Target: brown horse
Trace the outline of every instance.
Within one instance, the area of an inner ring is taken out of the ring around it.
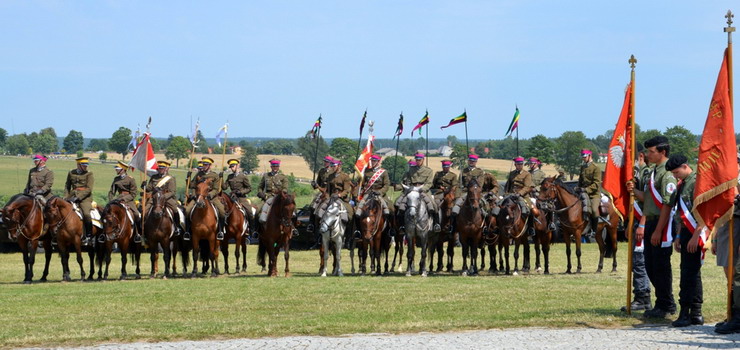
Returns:
[[[617,230],[620,219],[611,199],[609,199],[609,203],[603,203],[601,209],[605,209],[604,211],[608,212],[608,216],[609,222],[600,222],[597,227],[597,232],[595,232],[596,241],[599,247],[600,257],[597,272],[598,273],[602,272],[604,258],[613,257],[612,272],[617,272],[617,262],[616,253],[618,248],[617,235]]]
[[[85,273],[83,265],[81,239],[83,232],[83,221],[75,212],[71,203],[59,197],[52,197],[48,201],[44,211],[44,218],[48,225],[49,230],[57,239],[57,248],[61,258],[63,270],[63,281],[71,281],[69,262],[69,247],[73,246],[77,254],[77,261],[80,268],[81,280],[85,280]],[[94,271],[94,252],[90,251],[89,255],[90,261],[90,274],[89,279],[92,279]],[[93,238],[97,235],[98,228],[92,224],[93,230]]]
[[[542,270],[540,258],[540,252],[542,252],[544,263],[544,274],[549,274],[549,256],[550,246],[552,243],[552,232],[550,228],[550,224],[554,218],[548,216],[554,215],[552,209],[552,204],[546,201],[538,200],[537,205],[538,210],[534,220],[531,224],[535,232],[534,247],[535,245],[536,259],[535,265],[538,272]]]
[[[361,275],[365,275],[367,271],[367,264],[368,250],[371,260],[370,269],[370,273],[375,272],[376,275],[381,275],[381,255],[385,252],[385,258],[384,273],[388,274],[389,270],[388,258],[390,247],[390,237],[388,233],[390,229],[390,223],[386,223],[386,217],[383,213],[382,205],[379,199],[375,193],[371,192],[367,195],[364,206],[361,209],[361,217],[358,219],[360,235],[360,239],[355,242],[358,246],[359,264],[358,268]],[[351,270],[354,274],[354,263]]]
[[[219,272],[218,260],[219,248],[216,238],[216,232],[218,228],[218,224],[217,211],[208,198],[208,194],[211,185],[212,179],[206,179],[197,184],[196,189],[196,203],[191,212],[185,214],[189,216],[191,223],[191,236],[193,265],[192,272],[192,277],[196,277],[198,269],[197,265],[199,256],[203,259],[202,274],[208,273],[209,268],[212,268],[211,276],[217,276]],[[201,244],[207,245],[201,249]]]
[[[428,270],[439,272],[443,270],[443,257],[445,256],[444,243],[448,243],[446,253],[447,257],[446,266],[447,272],[452,272],[453,268],[453,263],[455,243],[454,234],[450,234],[451,226],[451,220],[452,208],[454,207],[456,186],[453,186],[444,190],[441,204],[440,205],[440,219],[441,233],[430,232],[429,237],[429,246],[431,247],[429,255],[430,264]],[[437,266],[436,271],[433,267],[434,261],[434,253],[437,253]]]
[[[462,275],[478,275],[478,251],[482,237],[484,219],[480,205],[482,188],[474,178],[467,185],[467,195],[465,200],[462,205],[456,221],[456,230],[460,235],[460,241],[462,245],[463,265]],[[467,261],[468,256],[472,257],[469,269]]]
[[[160,245],[164,255],[165,272],[163,277],[166,278],[170,276],[170,261],[174,259],[170,244],[173,240],[175,225],[173,218],[174,213],[170,213],[166,205],[167,200],[159,187],[154,187],[153,191],[147,194],[146,208],[142,219],[144,222],[144,236],[150,251],[150,261],[151,265],[150,276],[152,278],[156,277],[158,270],[159,247]],[[187,273],[186,257],[184,252],[183,260],[183,276]]]
[[[266,222],[260,226],[262,226],[259,242],[257,264],[263,267],[263,272],[266,268],[265,255],[269,260],[269,265],[267,266],[268,276],[277,277],[277,261],[280,249],[283,248],[285,257],[285,277],[290,277],[289,262],[289,243],[295,229],[294,214],[296,204],[292,195],[283,190],[278,193],[274,196],[272,205],[268,213]]]
[[[24,283],[31,283],[33,276],[33,266],[35,262],[35,256],[40,241],[42,242],[45,254],[45,266],[43,274],[40,281],[44,282],[47,280],[49,265],[51,259],[52,251],[50,236],[46,234],[44,226],[43,207],[41,203],[29,195],[19,194],[12,197],[4,208],[0,212],[4,224],[8,230],[9,238],[14,241],[17,241],[22,252],[25,271]]]
[[[246,273],[247,265],[246,259],[247,255],[248,233],[249,226],[244,210],[251,210],[251,208],[243,208],[236,200],[225,193],[221,192],[219,197],[223,204],[226,212],[225,226],[225,234],[224,239],[220,242],[223,255],[225,273],[230,274],[228,259],[228,248],[230,239],[234,239],[235,243],[235,251],[234,253],[236,261],[235,268],[238,275],[242,269]],[[241,269],[239,264],[240,256],[242,257],[242,262]]]
[[[563,239],[566,245],[567,267],[566,273],[572,273],[571,254],[571,241],[574,240],[576,246],[577,268],[576,272],[579,274],[582,268],[581,261],[581,239],[583,231],[588,227],[588,222],[584,220],[582,215],[583,209],[581,200],[571,189],[564,185],[560,178],[546,178],[543,182],[541,186],[543,193],[545,199],[550,198],[554,199],[555,209]]]
[[[141,244],[133,244],[132,236],[134,229],[132,219],[134,213],[127,214],[128,209],[121,202],[113,201],[107,204],[102,213],[103,227],[103,231],[99,236],[96,246],[97,253],[98,279],[108,279],[109,268],[114,243],[117,243],[120,250],[121,258],[121,274],[120,279],[127,279],[127,273],[126,268],[127,262],[127,255],[131,250],[133,262],[136,268],[135,273],[136,278],[140,279],[140,258],[142,249]],[[103,275],[102,271],[102,262],[105,261],[105,271]]]
[[[497,247],[499,250],[503,247],[499,243],[499,237],[496,219],[496,215],[489,214],[486,218],[483,233],[483,237],[481,241],[481,270],[485,269],[485,263],[486,249],[488,249],[489,255],[489,273],[494,273],[498,272],[496,260],[497,252]],[[497,200],[499,199],[495,193],[489,192],[484,195],[483,199],[488,205],[491,210],[498,207]]]
[[[517,199],[517,195],[508,195],[501,203],[499,213],[496,220],[497,220],[499,236],[499,245],[503,247],[505,263],[505,268],[504,272],[508,275],[510,273],[509,252],[509,247],[512,241],[515,245],[514,253],[515,265],[513,274],[517,275],[519,270],[518,268],[519,248],[523,245],[524,253],[522,268],[523,271],[529,271],[529,245],[526,231],[529,219],[522,216],[522,212]],[[502,260],[501,255],[498,260]]]

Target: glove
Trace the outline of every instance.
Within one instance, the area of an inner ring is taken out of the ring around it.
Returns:
[[[220,172],[219,174],[219,178],[221,178],[222,180],[223,176],[223,172]]]
[[[242,192],[237,190],[233,191],[232,193],[237,196],[241,196],[242,194]]]
[[[257,197],[263,200],[266,200],[266,196],[264,192],[260,191],[259,193],[258,191]]]
[[[316,182],[315,181],[311,181],[311,185],[313,189],[317,189],[318,186]]]
[[[141,184],[141,189],[144,189],[146,186],[146,180],[144,180]]]
[[[380,191],[374,190],[373,189],[372,193],[377,196],[381,196],[381,195]]]

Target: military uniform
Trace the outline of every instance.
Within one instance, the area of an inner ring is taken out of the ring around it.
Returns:
[[[533,185],[534,186],[536,191],[539,192],[541,184],[544,180],[546,176],[545,177],[545,173],[540,169],[538,168],[536,169],[530,170],[531,177]]]
[[[600,189],[602,181],[602,173],[598,166],[592,161],[581,166],[578,185],[583,191],[583,192],[588,198],[590,212],[592,219],[592,226],[597,220],[600,215],[599,211],[599,207],[601,199]]]
[[[225,210],[222,202],[217,198],[218,192],[218,183],[220,179],[219,175],[215,172],[211,171],[200,171],[194,175],[189,185],[194,193],[197,188],[199,183],[208,179],[212,180],[211,181],[207,196],[209,200],[216,208],[219,220],[223,220],[225,216]],[[186,204],[186,215],[189,217],[197,201],[193,200]]]
[[[435,198],[438,202],[442,200],[445,191],[451,188],[457,184],[458,179],[455,173],[450,171],[446,172],[440,171],[435,173],[430,190],[433,194]]]
[[[175,216],[173,219],[182,230],[182,224],[185,217],[179,215],[184,214],[180,211],[176,196],[176,179],[174,176],[167,174],[162,174],[158,173],[151,176],[145,188],[147,193],[152,193],[157,188],[159,188],[165,199],[165,206],[172,211]],[[148,209],[142,209],[146,213]]]
[[[92,192],[94,185],[94,177],[92,172],[86,170],[74,169],[68,173],[65,185],[65,198],[68,200],[76,199],[82,212],[86,235],[88,236],[92,235],[92,223],[91,214],[93,197],[92,199]]]
[[[390,201],[387,195],[388,190],[390,186],[390,178],[387,171],[379,166],[375,168],[368,167],[364,172],[360,188],[362,189],[361,193],[363,198],[360,201],[356,206],[355,216],[361,216],[361,209],[364,205],[366,196],[372,191],[378,194],[377,198],[380,199],[384,214],[389,215],[391,212],[391,208],[387,205]],[[370,182],[371,178],[380,170],[384,171],[371,185]]]
[[[252,218],[251,203],[248,198],[248,194],[251,192],[251,183],[248,175],[242,172],[232,173],[227,176],[227,177],[223,184],[222,190],[230,190],[230,195],[237,200],[240,205],[246,209],[248,219],[251,220]]]
[[[534,186],[531,173],[525,170],[512,170],[508,176],[507,181],[504,187],[507,194],[514,194],[518,195],[518,201],[522,212],[522,216],[527,216],[530,211],[530,195],[531,191]]]
[[[434,176],[432,169],[426,166],[412,166],[403,176],[402,183],[407,186],[421,186],[421,194],[426,203],[429,210],[433,212],[437,211],[435,203],[429,191],[432,185]],[[406,197],[406,193],[404,193],[398,197],[395,203],[396,208],[401,211],[405,211]]]
[[[348,200],[351,198],[351,182],[349,176],[338,168],[338,170],[330,174],[326,180],[327,192],[331,195],[337,195],[342,202],[347,212],[346,215],[342,215],[342,221],[347,222],[349,218],[353,216],[353,209]],[[318,218],[322,217],[329,202],[329,198],[321,203],[321,205],[317,213]]]
[[[45,166],[40,168],[36,167],[30,168],[26,186],[23,193],[29,195],[42,197],[44,202],[53,196],[51,190],[54,180],[54,173]]]
[[[663,205],[670,205],[670,199],[677,187],[675,178],[671,172],[665,169],[667,159],[656,165],[652,173],[646,189],[644,205],[645,227],[645,244],[644,253],[647,274],[655,290],[656,300],[654,310],[661,310],[667,313],[675,313],[676,307],[672,291],[672,273],[670,260],[672,253],[672,232],[663,233],[661,243],[656,247],[650,243],[651,237],[657,226]],[[666,226],[663,231],[667,230],[668,222]]]
[[[261,223],[265,223],[275,195],[283,190],[287,191],[289,186],[289,182],[287,177],[279,171],[275,172],[271,172],[264,174],[260,182],[260,196],[265,201],[261,209],[259,220]]]
[[[481,187],[485,181],[485,171],[479,168],[470,166],[464,169],[463,169],[460,180],[460,185],[458,191],[462,193],[457,199],[454,206],[452,210],[453,215],[456,216],[459,212],[461,207],[465,200],[467,196],[467,186],[474,178]],[[485,215],[488,211],[488,206],[486,202],[482,200],[481,203],[481,207]]]
[[[134,201],[134,197],[138,189],[135,180],[130,176],[125,173],[115,177],[111,185],[108,195],[108,201],[118,201],[126,205],[129,209],[133,211],[137,219],[138,219],[140,215]]]
[[[330,167],[324,167],[318,171],[314,189],[319,188],[326,190],[327,180],[332,171]],[[317,192],[315,195],[311,203],[311,209],[317,209],[320,203],[321,192]]]

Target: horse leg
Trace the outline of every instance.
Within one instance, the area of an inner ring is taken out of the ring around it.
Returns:
[[[566,272],[567,274],[571,274],[572,273],[571,252],[571,239],[570,235],[566,234],[565,233],[564,238],[566,245],[567,268]]]
[[[247,252],[248,238],[246,235],[242,235],[240,245],[242,253],[242,270],[245,274],[247,271]]]
[[[455,271],[453,269],[454,265],[454,251],[455,245],[454,240],[447,240],[447,248],[446,252],[447,258],[446,272],[447,272],[451,273]]]
[[[618,272],[617,271],[617,251],[618,247],[617,240],[617,235],[616,224],[611,224],[613,225],[609,228],[609,232],[611,239],[612,250],[613,258],[613,262],[612,267],[613,265],[612,273]]]
[[[547,239],[542,241],[542,250],[544,261],[544,274],[546,275],[550,274],[549,267],[549,261],[550,243],[549,239]]]
[[[284,249],[285,271],[284,269],[285,275],[285,277],[291,277],[291,275],[289,267],[289,240],[285,234],[284,237],[285,235]]]
[[[240,249],[241,245],[240,242],[242,238],[240,234],[239,233],[235,239],[235,249],[234,253],[235,257],[235,273],[238,274],[241,272],[240,263],[239,265],[240,255]],[[227,253],[223,254],[224,261],[227,261]],[[228,271],[225,272],[228,274]],[[228,245],[227,243],[227,247],[228,249]]]
[[[228,238],[225,238],[225,239],[219,242],[220,249],[223,256],[224,264],[224,270],[225,274],[230,274],[230,272],[228,260]],[[235,253],[236,257],[237,255],[236,261],[237,267],[236,265],[237,272],[238,274],[238,247]]]
[[[438,239],[438,242],[436,243],[437,263],[437,267],[436,272],[441,272],[443,269],[444,249],[444,242],[442,239]]]
[[[467,259],[468,259],[469,253],[468,249],[469,247],[469,243],[467,239],[463,239],[462,241],[461,239],[462,251],[463,262],[462,271],[462,276],[466,276],[470,273],[469,271]]]
[[[172,254],[172,250],[169,243],[169,239],[165,239],[165,241],[162,245],[164,256],[164,274],[163,279],[167,279],[170,275],[170,262],[173,258]],[[137,269],[138,271],[138,266]]]
[[[135,259],[135,264],[136,268],[135,270],[137,280],[141,278],[140,262],[141,256],[142,245],[137,244],[133,244],[134,250],[133,259]],[[168,244],[167,249],[170,248]],[[165,267],[168,268],[168,266]],[[165,248],[164,246],[163,249]]]
[[[191,278],[193,277],[197,277],[198,269],[198,260],[200,253],[200,248],[198,239],[193,235],[191,239],[192,245],[193,245],[192,250],[192,257],[193,263],[192,261],[193,266],[192,267]]]
[[[603,226],[601,230],[598,230],[599,224],[597,227],[597,232],[594,233],[595,238],[598,246],[599,248],[599,261],[596,273],[601,273],[602,271],[606,248],[606,244],[605,244],[603,235],[601,234],[603,231]]]
[[[212,272],[211,276],[214,277],[220,274],[219,259],[219,249],[220,245],[214,236],[210,241],[210,257]],[[226,258],[223,259],[226,261]]]
[[[414,262],[415,248],[416,250],[415,243],[416,239],[415,235],[414,237],[407,236],[408,245],[407,250],[407,257],[406,276],[411,276],[414,270]]]
[[[31,261],[32,257],[32,252],[34,249],[27,247],[32,244],[28,243],[29,244],[19,244],[22,248],[22,254],[24,265],[24,283],[29,284],[31,283],[33,274],[32,271],[32,265]]]
[[[46,240],[43,242],[45,257],[45,267],[42,276],[40,280],[42,282],[46,282],[47,280],[48,272],[51,259],[52,255],[52,248],[50,240]]]
[[[497,272],[496,253],[496,245],[492,244],[488,245],[489,259],[489,273],[495,273]]]
[[[156,255],[158,254],[158,250],[156,245],[157,244],[153,245],[150,244],[150,261],[151,263],[150,278],[154,278],[156,277],[155,268],[157,264],[157,259]]]
[[[509,275],[511,271],[510,268],[509,251],[510,245],[509,239],[507,237],[506,242],[504,247],[505,253],[505,274],[508,275]]]
[[[581,245],[582,243],[580,237],[577,237],[576,244],[576,252],[577,264],[577,268],[576,273],[580,273],[582,269],[581,258]]]
[[[343,245],[343,238],[341,234],[339,234],[336,241],[335,242],[335,256],[336,266],[335,275],[340,277],[344,276],[341,268],[341,249]],[[387,263],[386,265],[386,271],[387,269]]]
[[[86,280],[91,281],[94,279],[96,250],[98,249],[99,243],[96,242],[92,248],[89,248],[88,255],[89,262],[90,268],[89,274],[86,279],[84,277],[80,279],[82,280]],[[81,259],[82,250],[80,250],[80,257]],[[81,268],[82,272],[83,271],[85,270]]]
[[[476,245],[479,247],[480,251],[480,266],[479,270],[485,270],[485,263],[486,249],[485,245],[481,245],[479,240],[479,243]]]
[[[427,250],[429,249],[428,242],[428,236],[424,236],[420,237],[421,248],[420,271],[422,277],[427,277],[428,273],[427,266],[426,267]],[[430,261],[431,263],[431,258]]]
[[[531,267],[531,259],[530,261],[531,253],[530,246],[527,238],[525,237],[524,236],[523,242],[524,254],[523,263],[523,267],[522,271],[525,272],[529,272]]]
[[[541,267],[540,256],[541,252],[539,235],[536,235],[534,239],[535,259],[535,263],[536,271],[539,272],[543,269]]]
[[[60,256],[62,261],[63,275],[62,280],[66,282],[67,282],[71,281],[69,263],[69,251],[65,249],[63,250],[60,249]]]
[[[518,275],[519,270],[518,268],[519,250],[521,245],[519,244],[518,240],[515,239],[514,242],[514,257],[515,263],[513,275]]]
[[[351,268],[351,272],[354,276],[355,272],[354,255],[354,253],[356,243],[354,237],[352,237],[350,238],[349,247],[350,252]]]
[[[321,233],[322,243],[320,249],[321,258],[320,267],[320,276],[325,277],[327,276],[327,267],[330,254],[330,248],[329,243],[330,245],[329,235]]]
[[[478,275],[478,251],[480,243],[478,239],[474,238],[472,240],[472,244],[470,245],[471,249],[471,263],[470,267],[472,271],[471,270],[471,275]]]
[[[394,253],[393,260],[391,266],[390,272],[395,272],[396,263],[396,259],[399,254],[399,244],[397,241],[394,245]],[[402,255],[401,258],[402,260]]]

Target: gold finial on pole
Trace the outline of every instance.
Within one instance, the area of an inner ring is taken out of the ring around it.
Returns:
[[[731,33],[735,31],[735,27],[732,26],[734,15],[731,11],[732,10],[728,10],[727,15],[726,13],[725,18],[727,18],[727,22],[726,22],[728,26],[724,28],[724,32],[728,33],[728,43],[732,44],[731,43]]]
[[[634,55],[631,55],[630,59],[628,61],[630,64],[631,69],[634,70],[635,66],[637,62],[637,60]]]

